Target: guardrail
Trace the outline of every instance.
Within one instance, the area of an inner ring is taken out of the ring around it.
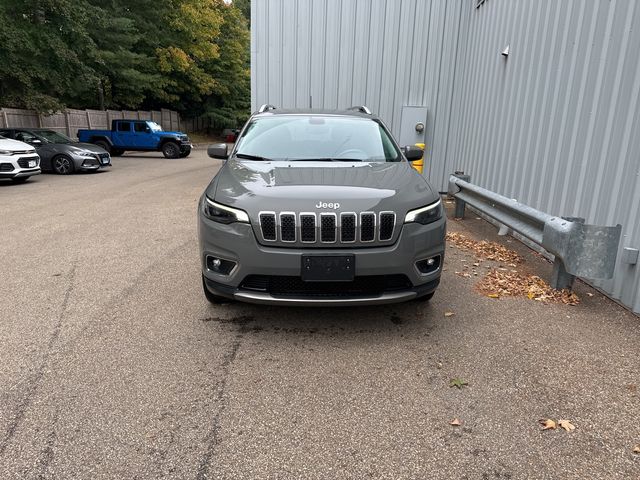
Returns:
[[[490,191],[470,183],[470,176],[460,172],[450,175],[448,193],[455,198],[455,218],[463,218],[466,204],[491,217],[504,226],[500,232],[505,234],[507,228],[515,231],[554,255],[553,269],[551,287],[558,289],[571,289],[576,277],[591,279],[608,279],[613,277],[622,226],[619,224],[614,227],[584,224],[584,218],[556,217]]]

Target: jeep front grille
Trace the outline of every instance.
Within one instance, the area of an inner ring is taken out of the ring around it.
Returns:
[[[365,244],[374,244],[374,242],[390,242],[394,237],[396,222],[396,213],[387,211],[377,213],[373,212],[345,212],[338,214],[331,212],[316,213],[312,212],[305,212],[297,214],[293,212],[259,212],[259,229],[264,242],[311,244],[328,246],[335,245],[360,243]]]

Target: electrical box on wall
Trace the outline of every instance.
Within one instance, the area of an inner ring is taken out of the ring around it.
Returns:
[[[400,129],[398,140],[401,146],[409,145],[413,145],[417,143],[425,143],[425,136],[426,132],[428,111],[427,107],[419,106],[403,106],[402,109]]]

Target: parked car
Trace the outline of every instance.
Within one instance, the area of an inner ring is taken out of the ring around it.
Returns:
[[[161,151],[166,158],[179,158],[186,157],[191,153],[192,145],[187,135],[181,132],[169,132],[163,131],[161,126],[152,121],[134,120],[113,120],[111,130],[91,130],[84,129],[78,130],[78,137],[80,141],[93,143],[105,149],[115,156],[121,155],[126,151]]]
[[[28,180],[31,176],[41,174],[40,163],[40,159],[33,147],[22,142],[12,140],[0,135],[0,178],[8,178],[17,183],[22,183]]]
[[[76,142],[65,135],[50,129],[23,128],[0,129],[0,135],[27,143],[36,149],[41,159],[41,167],[43,171],[51,171],[64,175],[79,171],[94,171],[111,166],[111,159],[109,153],[96,145]]]
[[[364,107],[342,111],[280,110],[265,106],[248,120],[232,150],[225,144],[209,146],[209,156],[227,160],[207,187],[199,202],[198,213],[199,248],[204,294],[212,304],[232,299],[252,303],[306,306],[370,305],[431,298],[439,283],[445,251],[446,221],[439,194],[409,163],[422,158],[423,151],[415,146],[399,147],[381,120]]]

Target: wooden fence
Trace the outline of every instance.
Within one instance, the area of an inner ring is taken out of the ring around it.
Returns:
[[[0,128],[13,127],[47,128],[61,132],[71,137],[77,137],[77,129],[110,129],[112,119],[129,119],[152,120],[161,125],[164,130],[171,131],[180,130],[184,127],[188,134],[197,130],[192,127],[197,127],[200,122],[189,121],[183,123],[177,112],[165,109],[157,111],[149,111],[81,110],[69,109],[50,115],[43,115],[31,110],[4,108],[0,108]]]

